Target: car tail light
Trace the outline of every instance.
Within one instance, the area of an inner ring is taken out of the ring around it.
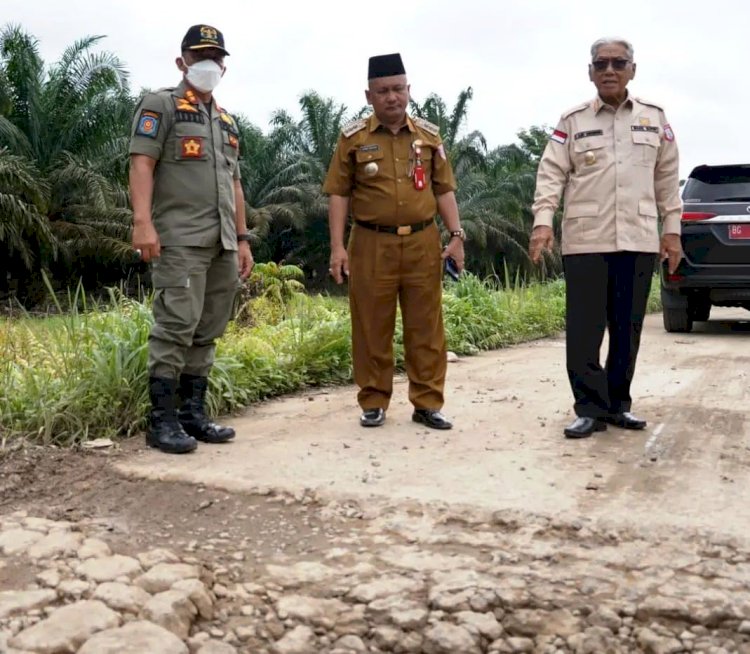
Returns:
[[[697,221],[709,219],[714,217],[718,214],[706,212],[682,212],[682,221]]]

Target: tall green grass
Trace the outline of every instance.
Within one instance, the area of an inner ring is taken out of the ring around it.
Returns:
[[[144,428],[148,407],[147,380],[147,339],[152,319],[148,302],[137,302],[113,290],[107,306],[84,307],[56,317],[0,320],[0,439],[24,436],[46,443],[71,444],[92,438],[127,436]],[[209,408],[213,414],[230,411],[262,399],[298,390],[307,386],[344,383],[351,380],[350,320],[345,299],[296,294],[287,302],[281,319],[245,327],[233,322],[218,345],[216,362],[210,379]],[[444,294],[444,316],[449,350],[467,355],[557,333],[564,327],[564,285],[561,281],[527,286],[516,284],[502,290],[467,274],[458,283],[449,283]],[[402,330],[398,324],[395,348],[397,363],[403,363]],[[257,298],[247,309],[251,312],[256,301],[258,315],[267,315],[266,298]],[[658,289],[652,291],[651,308],[658,306]],[[80,298],[72,298],[68,306],[81,307]]]

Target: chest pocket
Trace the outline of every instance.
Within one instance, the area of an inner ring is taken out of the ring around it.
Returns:
[[[356,168],[355,173],[357,180],[364,180],[373,179],[384,175],[383,165],[384,161],[384,153],[382,149],[369,151],[357,150],[355,153]]]
[[[173,130],[174,148],[174,155],[176,160],[188,162],[191,161],[204,161],[208,159],[208,149],[210,146],[210,134],[209,130],[210,126],[203,124],[191,122],[176,122]]]
[[[594,135],[573,140],[573,158],[576,170],[584,175],[588,171],[592,171],[600,169],[604,164],[607,154],[607,148],[608,140],[606,136],[602,135]]]
[[[631,136],[633,147],[633,163],[636,165],[653,167],[656,161],[660,139],[657,133],[649,131],[631,131]]]

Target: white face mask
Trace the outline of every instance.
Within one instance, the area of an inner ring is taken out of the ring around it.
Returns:
[[[220,81],[223,73],[222,67],[214,61],[210,60],[202,60],[188,67],[188,70],[185,76],[190,85],[199,91],[206,93],[212,92],[216,87]]]

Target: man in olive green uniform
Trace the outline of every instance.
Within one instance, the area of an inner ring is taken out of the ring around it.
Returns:
[[[533,212],[535,217],[530,246],[531,259],[539,262],[543,250],[553,248],[553,216],[564,193],[565,209],[562,224],[562,250],[566,282],[567,369],[575,401],[576,420],[563,430],[567,438],[583,438],[606,429],[608,424],[631,430],[645,429],[646,421],[632,414],[630,390],[656,257],[669,260],[669,272],[675,271],[681,257],[680,232],[679,158],[675,136],[660,105],[631,96],[626,87],[637,71],[631,43],[618,39],[601,39],[592,44],[589,76],[597,89],[597,97],[564,113],[551,136],[539,166]],[[609,350],[605,367],[600,366],[600,350],[605,330],[609,330]],[[658,216],[662,219],[661,237],[659,233]]]
[[[451,255],[460,271],[464,261],[463,236],[455,196],[455,181],[436,125],[406,115],[409,88],[400,54],[372,57],[369,62],[367,100],[375,111],[369,118],[353,122],[343,129],[323,189],[329,196],[329,217],[331,241],[331,273],[338,284],[348,275],[352,328],[354,376],[359,388],[358,401],[363,411],[359,422],[364,427],[382,426],[392,393],[394,366],[392,346],[398,300],[402,313],[406,366],[409,383],[409,398],[414,407],[412,420],[436,429],[451,429],[451,423],[441,414],[446,367],[446,350],[441,308],[443,259]],[[448,246],[441,254],[441,237],[434,218],[438,212],[449,232]],[[345,226],[350,212],[354,221],[347,251],[344,245]]]
[[[211,93],[224,74],[224,35],[208,25],[195,25],[187,31],[176,63],[184,78],[178,86],[147,94],[140,102],[133,124],[131,142],[130,190],[134,216],[133,245],[144,261],[152,263],[152,279],[156,293],[153,306],[154,324],[149,339],[151,422],[146,443],[167,452],[182,453],[194,450],[198,440],[215,443],[232,440],[235,430],[212,423],[204,413],[209,371],[214,361],[215,339],[222,335],[228,322],[239,281],[247,277],[253,263],[247,235],[243,195],[238,164],[239,135],[235,120],[218,106]]]

